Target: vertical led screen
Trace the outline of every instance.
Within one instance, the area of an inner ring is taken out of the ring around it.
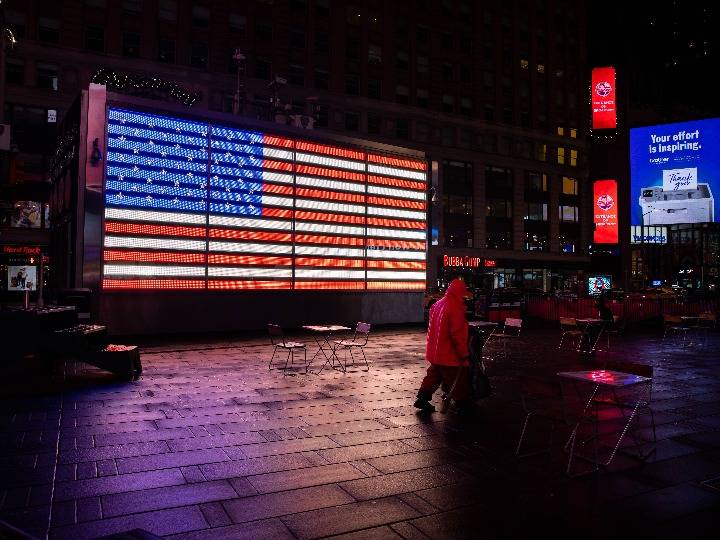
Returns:
[[[424,291],[426,275],[426,162],[209,124],[113,108],[108,110],[103,257],[103,289],[225,289],[396,290]]]
[[[702,120],[630,129],[631,214],[631,225],[648,226],[712,222],[718,220],[715,210],[714,197],[720,190],[720,118]]]
[[[616,98],[615,67],[599,67],[592,70],[591,94],[592,116],[592,129],[614,129],[617,127]]]
[[[618,244],[618,215],[617,192],[617,182],[614,180],[596,180],[593,188],[594,196],[594,243],[599,244]]]

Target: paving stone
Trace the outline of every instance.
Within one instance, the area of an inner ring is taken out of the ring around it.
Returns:
[[[88,497],[79,499],[76,501],[77,517],[77,522],[82,522],[98,520],[102,518],[102,510],[100,497]]]
[[[195,530],[207,529],[207,524],[200,510],[197,506],[186,507],[142,513],[83,523],[71,526],[54,528],[53,538],[75,540],[89,539],[138,528],[146,530],[153,534],[161,536]]]
[[[419,490],[459,481],[466,478],[466,474],[458,469],[448,465],[438,466],[390,474],[368,478],[363,478],[339,484],[357,500],[364,500],[385,497],[402,493]]]
[[[217,502],[210,503],[201,504],[200,508],[208,524],[211,528],[227,526],[231,524],[232,522],[221,503]]]
[[[76,470],[77,479],[79,480],[97,477],[97,466],[95,462],[86,462],[82,463],[79,463]]]
[[[239,497],[245,497],[258,494],[257,489],[249,482],[247,478],[242,477],[240,478],[231,478],[229,481],[232,486]]]
[[[258,457],[299,452],[310,450],[317,450],[337,447],[337,443],[326,437],[311,437],[302,439],[288,440],[276,442],[265,442],[257,444],[248,444],[244,445],[240,448],[225,448],[227,454],[233,459],[237,459],[240,457]]]
[[[263,494],[232,501],[225,502],[224,506],[231,519],[236,523],[281,516],[288,514],[293,514],[330,506],[342,505],[353,501],[352,497],[337,486],[319,486],[278,493]]]
[[[138,473],[122,474],[117,476],[88,479],[57,483],[55,489],[55,500],[61,501],[78,498],[154,488],[173,485],[184,484],[185,480],[179,469],[165,469],[167,470],[150,471]]]
[[[403,539],[408,540],[426,540],[430,538],[423,533],[418,530],[415,526],[408,522],[392,523],[390,527],[393,531],[399,534]]]
[[[623,499],[618,504],[622,505],[623,511],[634,516],[634,520],[645,520],[650,523],[657,521],[667,521],[708,508],[720,508],[720,493],[714,492],[692,484],[681,484]]]
[[[102,497],[103,517],[111,517],[126,514],[184,506],[233,498],[237,495],[231,485],[226,481],[213,481],[167,487],[107,495]]]
[[[205,478],[200,470],[198,466],[189,466],[187,467],[181,467],[181,472],[187,483],[191,483],[204,482]]]
[[[238,477],[293,469],[311,466],[312,464],[308,458],[298,454],[288,454],[281,456],[270,456],[263,458],[253,458],[249,459],[201,465],[200,469],[205,477],[210,480]]]
[[[105,446],[94,448],[74,450],[63,452],[59,457],[60,463],[75,463],[93,461],[98,461],[107,459],[122,458],[163,453],[169,451],[168,445],[164,442],[154,442],[134,443],[119,445]]]
[[[416,510],[396,498],[390,498],[353,503],[296,514],[282,518],[283,521],[295,536],[302,540],[340,534],[387,524],[408,519],[418,515]]]
[[[367,460],[368,463],[383,473],[390,473],[409,470],[457,461],[462,457],[457,452],[447,449],[438,449],[415,452],[399,455],[388,456],[370,459]]]
[[[248,481],[261,493],[266,493],[339,482],[364,477],[358,469],[347,463],[342,463],[271,473],[247,477]]]
[[[118,471],[123,474],[145,471],[211,463],[216,462],[228,461],[229,457],[222,449],[214,448],[212,449],[196,450],[181,452],[177,452],[147,456],[140,456],[131,458],[117,459]]]
[[[334,540],[391,540],[395,539],[402,540],[402,536],[388,526],[384,526],[380,527],[376,527],[355,532],[328,537]]]
[[[472,540],[483,537],[484,517],[488,516],[488,510],[480,508],[464,508],[456,510],[415,519],[409,522],[415,527],[429,537],[434,539],[463,540]]]
[[[646,478],[665,486],[687,482],[705,478],[714,474],[720,475],[720,462],[711,459],[702,454],[693,454],[661,461],[646,465],[639,474],[642,478]]]
[[[52,523],[53,527],[75,524],[76,522],[76,504],[74,500],[72,501],[66,501],[55,503],[52,507]]]
[[[262,443],[266,440],[258,433],[252,431],[247,433],[241,433],[225,435],[212,435],[208,433],[207,436],[200,437],[168,440],[167,443],[172,451],[181,451],[227,447],[257,443]]]
[[[204,540],[208,538],[215,540],[295,540],[295,538],[283,523],[278,518],[259,521],[201,531],[180,534],[166,537],[167,539],[176,540]]]

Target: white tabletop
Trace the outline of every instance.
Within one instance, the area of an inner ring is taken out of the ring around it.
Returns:
[[[588,382],[605,386],[618,387],[625,387],[652,381],[652,378],[645,377],[633,374],[610,370],[594,370],[590,371],[581,371],[559,372],[556,374],[561,377]]]
[[[308,325],[301,328],[317,332],[330,332],[351,330],[351,328],[345,326],[339,325]]]
[[[469,320],[468,325],[472,327],[482,327],[497,326],[497,322],[481,321],[470,321]]]

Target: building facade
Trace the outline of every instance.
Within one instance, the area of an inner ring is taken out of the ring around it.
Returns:
[[[592,188],[587,170],[588,140],[588,77],[584,4],[567,1],[486,1],[452,0],[407,2],[304,0],[259,0],[255,2],[158,0],[70,0],[63,2],[4,2],[5,25],[13,30],[19,43],[5,52],[5,122],[12,125],[13,182],[43,180],[51,162],[55,129],[76,96],[102,67],[116,74],[144,75],[170,81],[200,96],[191,109],[310,125],[317,130],[425,151],[431,162],[430,219],[432,232],[428,248],[428,286],[440,285],[446,276],[445,256],[483,261],[470,275],[480,287],[574,288],[590,260],[587,254],[592,238]],[[147,87],[133,90],[135,94],[168,98]]]

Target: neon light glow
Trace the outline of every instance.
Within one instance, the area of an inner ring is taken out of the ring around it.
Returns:
[[[150,289],[279,290],[420,291],[425,288],[426,262],[427,163],[419,161],[258,132],[111,107],[108,112],[106,164],[102,287],[107,290]]]

